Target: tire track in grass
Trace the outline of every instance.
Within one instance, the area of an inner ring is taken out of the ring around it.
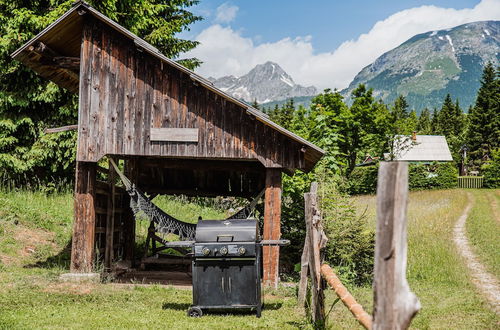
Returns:
[[[465,261],[472,277],[472,281],[482,294],[492,306],[492,309],[500,316],[500,289],[498,281],[495,276],[494,276],[487,271],[484,265],[480,263],[478,257],[473,252],[465,233],[465,225],[466,221],[474,202],[471,194],[467,191],[467,197],[468,201],[464,211],[455,224],[453,232],[453,239],[459,253]]]

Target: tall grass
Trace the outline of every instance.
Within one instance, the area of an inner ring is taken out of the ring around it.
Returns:
[[[466,232],[474,251],[489,271],[498,278],[500,278],[500,219],[496,218],[499,213],[498,209],[499,205],[498,200],[498,190],[478,190],[473,192],[475,204],[471,211],[466,223]]]

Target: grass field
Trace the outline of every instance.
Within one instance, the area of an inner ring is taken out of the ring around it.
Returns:
[[[227,329],[260,328],[278,329],[311,328],[302,310],[295,305],[295,289],[285,288],[265,294],[266,308],[261,319],[246,315],[208,315],[200,319],[191,319],[184,315],[191,301],[191,291],[169,287],[113,284],[88,284],[78,285],[58,282],[58,276],[67,271],[67,255],[59,252],[67,245],[71,232],[72,202],[70,193],[47,196],[41,193],[23,192],[0,192],[0,328],[12,329],[49,328],[154,328],[191,329]],[[500,321],[470,283],[462,261],[457,254],[451,238],[453,225],[465,206],[466,194],[460,190],[414,192],[410,193],[409,214],[409,258],[408,275],[410,286],[420,299],[423,308],[412,323],[412,328],[427,329],[489,329],[498,328]],[[473,191],[477,203],[471,214],[474,218],[467,230],[481,259],[493,270],[498,269],[498,255],[480,252],[486,248],[496,247],[492,230],[494,222],[490,192],[498,200],[498,191]],[[163,199],[158,202],[165,210],[184,220],[195,219],[200,215],[205,218],[225,216],[224,212],[192,204],[188,204],[188,211],[173,199]],[[329,327],[333,329],[350,329],[359,327],[345,307],[337,302],[329,315]],[[366,209],[367,221],[374,226],[375,222],[374,196],[356,197],[355,202],[360,213]],[[372,293],[370,287],[351,287],[352,293],[370,313],[372,308]],[[327,292],[327,311],[335,297],[331,292]],[[486,224],[489,236],[480,231],[482,224]]]
[[[476,202],[471,212],[466,225],[467,234],[475,252],[486,267],[490,273],[494,274],[497,278],[500,278],[500,216],[499,212],[500,198],[499,190],[479,190],[474,192],[473,196]]]

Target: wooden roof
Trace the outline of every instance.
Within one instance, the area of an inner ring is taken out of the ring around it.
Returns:
[[[53,23],[13,53],[12,57],[30,67],[42,76],[52,81],[58,85],[75,93],[79,92],[79,69],[44,61],[43,55],[40,51],[40,45],[47,45],[53,54],[62,57],[80,59],[82,36],[84,22],[84,15],[89,14],[113,29],[125,38],[133,41],[136,46],[174,68],[188,75],[191,79],[210,91],[224,98],[240,107],[247,115],[254,118],[290,139],[303,145],[305,156],[305,170],[310,171],[325,153],[322,149],[271,121],[267,115],[260,111],[214,87],[211,82],[160,53],[156,48],[99,12],[84,2],[78,2],[69,10]]]

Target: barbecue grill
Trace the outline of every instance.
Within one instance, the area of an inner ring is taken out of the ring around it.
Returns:
[[[196,229],[195,241],[176,242],[185,246],[190,246],[193,251],[192,272],[193,294],[193,304],[188,310],[188,315],[194,317],[201,317],[204,310],[244,310],[255,311],[256,315],[260,318],[262,305],[261,284],[261,249],[263,245],[277,245],[282,246],[290,243],[286,240],[272,240],[262,241],[259,234],[257,219],[231,219],[222,221],[210,220],[203,220],[198,222]],[[170,243],[171,247],[176,243]]]

